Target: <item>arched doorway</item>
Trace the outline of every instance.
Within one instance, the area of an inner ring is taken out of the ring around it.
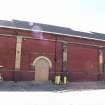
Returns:
[[[33,62],[35,69],[35,81],[40,82],[45,82],[49,80],[49,70],[51,69],[52,65],[52,64],[49,58],[42,56],[38,57],[33,61],[35,62]]]

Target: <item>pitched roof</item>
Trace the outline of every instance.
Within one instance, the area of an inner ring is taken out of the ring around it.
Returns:
[[[27,30],[36,31],[34,30],[39,31],[54,33],[61,35],[60,34],[64,35],[62,34],[70,36],[72,35],[73,36],[86,38],[91,39],[105,40],[105,34],[101,33],[91,32],[92,33],[78,31],[74,30],[73,30],[70,28],[63,27],[50,25],[46,24],[36,23],[24,21],[16,20],[8,21],[4,20],[0,20],[0,27],[5,27],[19,29]]]

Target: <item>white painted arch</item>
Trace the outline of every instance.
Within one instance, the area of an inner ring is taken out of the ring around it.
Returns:
[[[50,59],[44,56],[40,56],[36,58],[35,59],[33,62],[33,66],[35,66],[36,62],[40,59],[46,59],[44,60],[48,61],[50,69],[51,67],[52,69],[52,63]]]

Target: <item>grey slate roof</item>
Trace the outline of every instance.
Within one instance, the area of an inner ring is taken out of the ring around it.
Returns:
[[[8,27],[13,28],[22,28],[20,29],[35,31],[33,30],[45,31],[53,33],[59,33],[57,34],[61,33],[62,35],[65,34],[75,36],[86,38],[89,38],[87,39],[92,38],[101,40],[105,40],[105,34],[93,32],[89,33],[79,31],[73,30],[72,29],[63,27],[50,25],[38,23],[29,22],[25,21],[16,20],[8,21],[4,20],[0,20],[0,27],[6,27],[10,28]]]

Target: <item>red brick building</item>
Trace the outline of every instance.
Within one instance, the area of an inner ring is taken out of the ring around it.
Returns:
[[[62,76],[67,75],[69,80],[72,81],[89,81],[104,80],[105,78],[105,34],[97,33],[93,32],[89,33],[77,31],[67,28],[49,25],[36,23],[31,23],[31,22],[12,20],[14,21],[7,21],[1,20],[0,23],[0,72],[4,79],[5,80],[10,80],[14,81],[19,80],[28,80],[43,81],[54,80],[55,76],[56,75],[60,75]]]

